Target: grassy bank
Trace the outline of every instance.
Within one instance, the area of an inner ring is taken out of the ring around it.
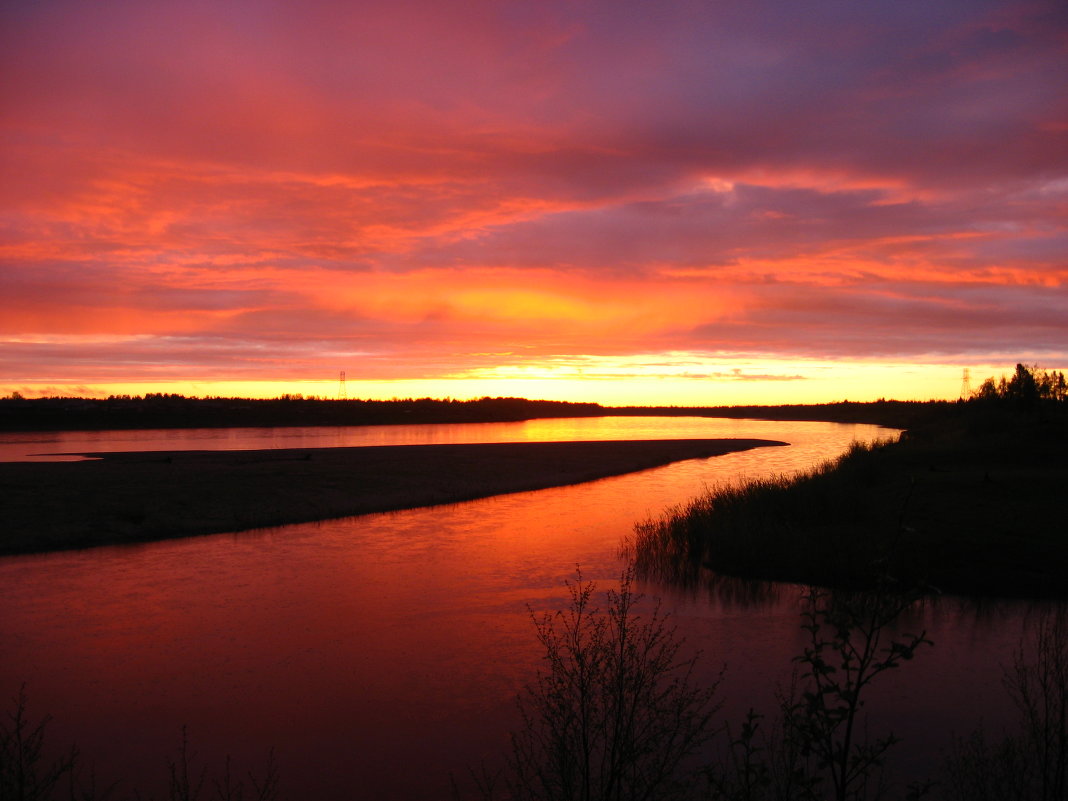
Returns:
[[[798,478],[779,478],[717,489],[658,520],[638,525],[633,548],[639,570],[685,582],[699,581],[707,570],[746,577],[803,582],[835,587],[865,588],[884,576],[946,592],[996,596],[1062,596],[1068,594],[1068,534],[1065,529],[1065,489],[1068,485],[1068,415],[1063,402],[1025,404],[995,399],[980,399],[947,407],[940,416],[907,432],[898,442],[853,447],[845,456]]]

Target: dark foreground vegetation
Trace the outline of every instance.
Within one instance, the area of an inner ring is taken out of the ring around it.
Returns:
[[[633,548],[639,571],[683,582],[700,582],[709,570],[733,575],[863,589],[885,576],[934,591],[991,596],[1065,596],[1068,592],[1068,536],[1064,521],[1068,468],[1068,393],[1063,376],[1019,365],[1012,378],[986,382],[970,400],[946,405],[894,442],[854,447],[838,460],[799,477],[784,477],[719,488],[662,518],[637,525]]]
[[[219,765],[205,765],[191,748],[184,727],[175,754],[161,759],[161,786],[154,792],[125,786],[121,779],[98,777],[91,765],[86,765],[75,745],[58,752],[46,743],[46,733],[51,716],[37,717],[31,714],[26,689],[22,686],[12,699],[0,722],[0,801],[279,801],[279,774],[273,751],[269,752],[262,767],[257,770],[243,770],[232,765],[229,756]]]
[[[980,726],[964,736],[947,733],[943,763],[928,777],[902,777],[893,770],[894,747],[900,740],[866,713],[865,704],[880,690],[882,674],[903,668],[932,644],[923,632],[903,633],[895,626],[902,612],[922,600],[883,588],[859,594],[809,590],[800,625],[808,633],[789,686],[778,689],[776,709],[750,712],[740,721],[723,720],[717,681],[706,687],[694,678],[698,655],[688,654],[667,618],[633,590],[631,573],[625,573],[618,590],[608,592],[601,607],[593,585],[577,577],[568,609],[532,618],[545,660],[517,701],[522,715],[508,754],[495,766],[482,765],[453,782],[453,798],[543,801],[864,801],[929,798],[947,801],[1064,801],[1068,785],[1068,616],[1046,613],[1027,624],[1003,680],[1019,714],[1015,731],[987,732]],[[149,801],[264,801],[303,796],[283,794],[273,751],[260,771],[242,772],[225,760],[210,773],[191,751],[183,729],[177,755],[161,762],[161,793],[145,795],[120,783],[105,783],[80,761],[76,748],[53,753],[44,744],[47,721],[28,714],[26,693],[20,689],[0,723],[0,801]]]
[[[639,799],[729,801],[863,801],[929,798],[957,801],[1064,801],[1068,786],[1068,616],[1048,613],[1030,622],[1005,673],[1005,685],[1020,716],[1015,732],[985,732],[981,726],[962,738],[947,732],[945,763],[930,776],[904,778],[893,770],[893,750],[899,739],[866,713],[865,704],[879,689],[881,675],[903,668],[932,644],[923,632],[903,633],[896,626],[902,613],[920,601],[914,594],[883,586],[861,594],[809,589],[800,626],[808,633],[802,652],[794,657],[794,680],[778,690],[778,708],[763,712],[751,709],[743,721],[723,721],[717,683],[704,687],[694,681],[695,657],[686,658],[680,641],[657,607],[644,615],[627,573],[618,591],[609,591],[604,609],[597,607],[593,586],[580,578],[571,587],[570,608],[533,619],[546,658],[536,678],[518,698],[524,724],[513,734],[511,753],[504,770],[473,772],[474,797],[537,801],[635,801]]]

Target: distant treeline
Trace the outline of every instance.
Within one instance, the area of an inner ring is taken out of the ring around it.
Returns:
[[[106,399],[62,398],[25,399],[16,397],[0,399],[0,430],[91,430],[124,429],[367,425],[431,423],[507,422],[538,418],[597,416],[605,414],[604,408],[594,403],[573,403],[498,397],[464,401],[447,399],[331,400],[292,395],[274,399],[200,398],[151,393],[144,396],[112,396]]]
[[[605,409],[604,414],[623,416],[703,416],[788,421],[818,421],[882,425],[897,428],[907,428],[929,422],[955,406],[959,402],[941,401],[899,401],[882,399],[871,402],[856,402],[846,401],[818,404],[798,404],[766,406],[693,407],[618,407]]]
[[[461,401],[449,399],[337,400],[288,395],[273,399],[201,398],[152,393],[141,396],[114,396],[104,399],[66,398],[27,399],[16,395],[0,399],[0,430],[94,430],[117,429],[371,425],[494,422],[507,422],[543,418],[615,416],[697,416],[866,423],[908,428],[927,421],[954,404],[940,401],[916,402],[882,400],[864,403],[847,401],[825,404],[768,406],[696,407],[670,406],[642,407],[609,407],[594,403],[579,403],[500,397]]]

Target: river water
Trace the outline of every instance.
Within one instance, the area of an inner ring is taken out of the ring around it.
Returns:
[[[450,770],[462,779],[469,766],[498,763],[518,716],[512,699],[540,663],[529,613],[563,608],[576,567],[602,587],[612,586],[624,564],[618,549],[635,524],[718,483],[800,470],[840,453],[850,444],[893,434],[876,426],[689,418],[592,418],[503,424],[144,432],[75,432],[2,438],[0,456],[13,461],[30,454],[133,449],[311,447],[449,442],[726,437],[779,438],[792,446],[759,449],[572,486],[437,507],[135,546],[0,559],[0,692],[11,696],[24,681],[33,713],[53,715],[48,736],[55,746],[75,741],[102,781],[123,778],[122,787],[158,795],[185,725],[198,761],[220,768],[227,753],[241,770],[258,767],[273,746],[287,798],[448,798]],[[874,733],[890,728],[906,738],[896,755],[908,773],[930,770],[950,732],[970,729],[981,715],[994,730],[1007,719],[1009,706],[999,681],[1031,606],[1025,603],[991,603],[979,608],[945,598],[918,609],[902,627],[925,630],[935,644],[886,681],[871,703]],[[775,685],[785,681],[804,640],[799,626],[800,588],[778,584],[759,592],[729,583],[696,595],[646,583],[639,589],[662,600],[688,645],[702,650],[701,672],[709,682],[726,666],[723,718],[737,721],[751,705],[772,713]]]
[[[78,453],[103,451],[232,450],[543,441],[732,438],[752,437],[774,439],[788,426],[796,441],[789,454],[776,460],[771,470],[804,469],[814,455],[836,454],[848,441],[889,435],[891,431],[874,426],[799,422],[793,423],[722,418],[678,417],[599,417],[547,419],[502,423],[253,428],[156,429],[141,430],[26,432],[0,432],[0,461],[63,461],[80,458]]]

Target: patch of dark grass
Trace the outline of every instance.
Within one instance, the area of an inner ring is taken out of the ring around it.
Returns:
[[[905,433],[899,441],[854,446],[840,458],[800,476],[756,480],[740,486],[721,486],[657,519],[639,523],[629,549],[639,573],[688,584],[706,580],[709,571],[753,578],[792,581],[835,587],[865,588],[887,577],[903,584],[971,595],[1054,596],[1068,593],[1068,538],[1065,534],[1063,494],[1068,482],[1068,417],[1062,403],[1021,412],[1017,406],[979,402],[958,405],[941,419]]]
[[[879,466],[872,459],[876,446],[855,446],[844,456],[795,479],[784,476],[751,481],[741,485],[723,485],[656,520],[638,524],[633,549],[638,571],[678,577],[696,578],[703,569],[773,580],[807,580],[814,583],[840,585],[856,574],[858,564],[877,565],[883,545],[896,530],[896,521],[877,520],[874,536],[856,537],[856,527],[870,523],[865,497],[879,481]]]

